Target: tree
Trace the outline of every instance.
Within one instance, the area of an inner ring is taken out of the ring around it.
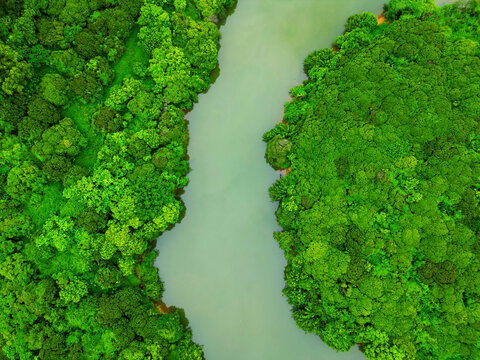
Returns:
[[[8,95],[12,95],[15,93],[22,93],[27,83],[28,79],[33,76],[32,68],[30,64],[22,60],[19,54],[9,46],[4,44],[0,40],[0,84],[3,92]]]
[[[391,21],[399,18],[402,16],[408,16],[419,17],[427,13],[434,13],[436,6],[434,0],[391,0],[386,6],[385,17]]]
[[[48,180],[51,181],[59,180],[63,180],[66,174],[70,169],[72,165],[70,160],[66,156],[62,156],[54,155],[43,163],[42,167],[42,171],[45,175]]]
[[[55,247],[59,251],[65,251],[71,248],[74,244],[75,234],[74,223],[72,219],[68,218],[61,218],[56,216],[48,219],[44,225],[42,235],[38,236],[35,241],[37,246],[41,246],[48,245]]]
[[[49,128],[42,134],[42,139],[36,142],[32,149],[32,150],[40,159],[44,160],[52,158],[55,155],[65,155],[71,157],[76,156],[80,151],[82,147],[86,145],[86,140],[77,129],[72,119],[68,118],[63,118],[60,123]]]
[[[90,59],[102,55],[102,42],[100,36],[91,31],[86,28],[75,35],[75,41],[76,47],[75,49],[77,53],[87,59]]]
[[[289,167],[290,163],[288,156],[292,148],[291,142],[287,139],[283,139],[277,136],[276,136],[270,140],[267,145],[266,158],[269,163],[276,169],[280,169]]]
[[[104,290],[113,289],[117,288],[121,283],[122,278],[121,273],[116,267],[112,266],[107,266],[99,269],[96,275],[95,280],[98,285]]]
[[[62,106],[66,104],[68,100],[67,91],[67,82],[63,77],[58,74],[48,74],[43,77],[40,85],[42,97],[46,100],[57,106]]]
[[[78,303],[81,299],[83,297],[88,294],[88,288],[85,282],[79,279],[75,275],[68,280],[62,277],[57,279],[57,283],[60,289],[59,294],[61,300],[65,303]]]
[[[44,125],[55,124],[59,122],[60,118],[60,114],[56,107],[47,101],[40,97],[35,97],[28,105],[28,110],[27,114],[31,119]]]
[[[149,72],[156,84],[154,91],[160,94],[163,94],[167,103],[189,107],[191,106],[190,97],[191,99],[190,87],[195,84],[190,77],[190,66],[181,49],[174,47],[169,47],[162,49],[154,49],[152,53],[152,59],[150,63]]]
[[[37,201],[39,200],[39,195],[41,194],[45,180],[41,171],[36,165],[29,161],[26,161],[11,169],[7,177],[7,184],[5,189],[6,193],[14,199],[22,202]]]
[[[65,5],[61,11],[59,15],[59,19],[68,24],[81,24],[85,22],[90,13],[89,5],[87,0],[65,0]]]
[[[141,27],[138,36],[141,43],[147,51],[151,52],[155,49],[160,49],[169,45],[171,41],[170,18],[167,12],[159,6],[152,3],[148,3],[141,7],[141,14],[138,20],[138,22]]]
[[[377,18],[375,14],[369,12],[365,12],[361,14],[356,14],[349,17],[345,26],[345,32],[349,32],[355,29],[361,29],[369,32],[377,27]]]
[[[304,61],[304,70],[305,74],[308,74],[312,68],[317,67],[327,67],[329,62],[334,56],[334,51],[329,48],[325,48],[320,50],[315,51],[307,56],[307,57]]]
[[[108,107],[105,107],[96,112],[93,118],[93,124],[96,130],[109,133],[110,132],[115,132],[121,129],[122,123],[122,119],[118,112]]]

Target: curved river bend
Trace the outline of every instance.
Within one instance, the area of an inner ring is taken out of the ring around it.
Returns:
[[[329,348],[316,336],[299,330],[291,317],[290,308],[282,294],[285,261],[282,253],[272,236],[273,231],[278,230],[274,214],[277,205],[269,201],[267,188],[280,176],[264,162],[265,145],[261,140],[263,133],[282,119],[283,105],[288,99],[288,90],[305,79],[301,71],[303,60],[311,51],[331,45],[336,36],[341,35],[346,18],[353,13],[367,11],[380,13],[385,0],[240,0],[234,14],[228,18],[222,29],[221,49],[219,54],[220,76],[207,94],[201,95],[192,112],[188,114],[190,137],[189,153],[191,166],[190,183],[182,197],[187,207],[186,216],[173,230],[165,233],[158,240],[159,257],[155,261],[166,287],[164,302],[184,308],[194,335],[194,341],[203,344],[207,360],[359,360],[364,358],[357,348],[347,353],[339,353]]]

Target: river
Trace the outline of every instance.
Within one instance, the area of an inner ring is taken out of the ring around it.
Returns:
[[[278,229],[274,214],[277,205],[269,200],[267,189],[280,175],[267,165],[264,159],[265,144],[261,140],[262,134],[282,119],[283,105],[288,99],[288,90],[305,78],[301,70],[304,58],[313,50],[328,46],[342,31],[347,17],[353,13],[367,11],[381,13],[384,0],[240,0],[235,12],[221,29],[222,37],[219,57],[220,75],[207,94],[199,96],[199,101],[188,115],[190,135],[189,154],[192,171],[189,175],[190,182],[182,196],[187,209],[186,214],[181,223],[159,237],[157,247],[159,254],[156,263],[166,288],[163,300],[166,304],[184,308],[194,335],[194,342],[203,345],[207,360],[359,360],[365,358],[356,347],[347,353],[338,353],[328,347],[315,335],[306,334],[297,327],[290,314],[290,307],[281,291],[284,286],[283,269],[286,264],[282,253],[271,234]]]

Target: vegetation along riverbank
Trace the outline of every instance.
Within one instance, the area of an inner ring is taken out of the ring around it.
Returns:
[[[478,0],[436,7],[433,1],[408,1],[392,0],[385,6],[385,22],[380,23],[374,14],[366,13],[351,16],[346,23],[344,34],[335,40],[336,52],[329,48],[315,51],[306,58],[303,66],[308,80],[291,90],[292,101],[286,104],[284,121],[263,135],[267,144],[266,159],[276,169],[292,168],[288,175],[281,178],[269,190],[272,199],[279,202],[277,220],[284,230],[274,234],[288,262],[285,272],[286,286],[284,290],[292,306],[293,316],[300,328],[317,334],[331,347],[345,352],[358,343],[368,359],[480,359],[480,241],[479,179],[480,175],[480,4]]]
[[[163,285],[153,264],[157,236],[177,222],[183,205],[175,193],[186,185],[189,168],[186,156],[188,134],[184,114],[197,99],[197,94],[208,89],[216,65],[220,34],[217,26],[235,0],[194,1],[120,0],[26,0],[0,2],[0,359],[202,359],[202,349],[191,341],[191,334],[177,310],[162,305]]]

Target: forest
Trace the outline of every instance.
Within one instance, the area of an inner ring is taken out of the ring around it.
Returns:
[[[273,234],[287,258],[284,293],[288,298],[296,323],[302,329],[317,335],[332,348],[346,352],[357,343],[367,359],[390,360],[410,359],[471,360],[480,358],[480,0],[473,0],[436,7],[433,0],[391,0],[385,7],[385,23],[378,24],[376,15],[366,12],[349,17],[343,34],[335,40],[333,48],[324,48],[313,52],[305,59],[304,68],[307,80],[290,91],[292,100],[286,104],[283,121],[264,134],[267,162],[276,169],[287,169],[287,175],[276,181],[269,190],[271,200],[280,202],[275,216],[283,230]]]
[[[186,151],[188,136],[185,114],[197,100],[197,94],[207,91],[212,81],[211,73],[216,68],[220,34],[219,25],[234,5],[233,0],[0,0],[0,359],[44,360],[105,359],[153,360],[203,359],[202,348],[191,341],[192,335],[182,310],[162,304],[163,284],[154,265],[156,237],[180,220],[184,208],[179,196],[186,183],[189,166]]]

